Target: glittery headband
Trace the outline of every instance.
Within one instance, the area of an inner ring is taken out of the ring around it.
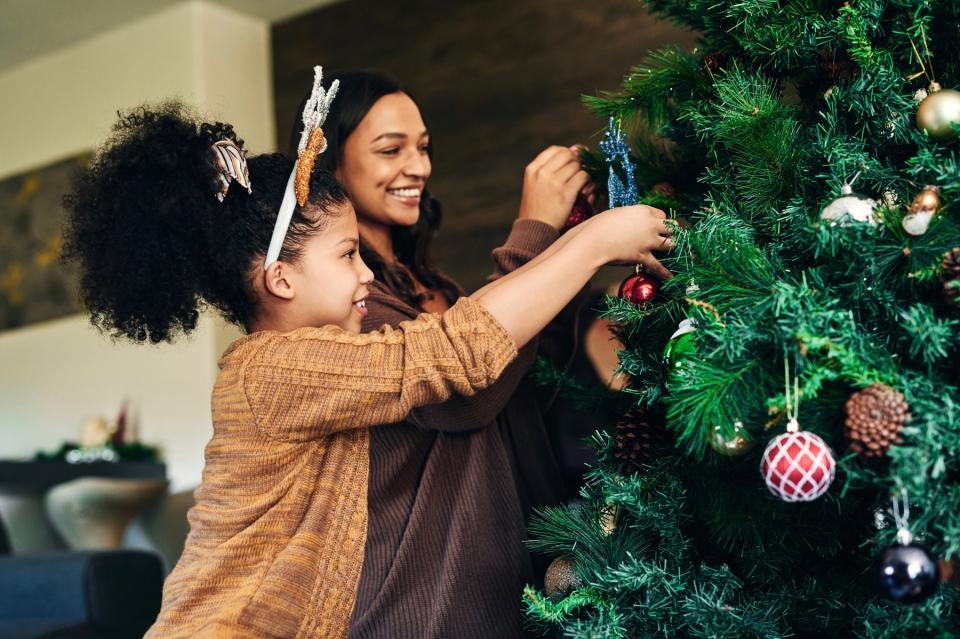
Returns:
[[[322,67],[315,65],[313,89],[302,113],[303,128],[298,145],[298,157],[287,184],[264,263],[265,270],[278,259],[296,204],[302,207],[307,203],[309,195],[309,181],[317,156],[326,150],[327,144],[321,126],[325,121],[339,86],[339,80],[332,82],[328,91],[322,87]]]
[[[248,166],[242,150],[232,140],[224,139],[213,144],[211,148],[217,172],[218,191],[215,195],[219,201],[223,202],[232,181],[236,180],[241,186],[246,188],[248,193],[252,192]]]

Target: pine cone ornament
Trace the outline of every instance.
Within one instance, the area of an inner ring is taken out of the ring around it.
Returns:
[[[616,425],[614,434],[613,457],[620,462],[623,468],[627,470],[636,470],[639,466],[650,463],[656,459],[658,449],[670,441],[670,435],[663,422],[661,411],[653,409],[647,410],[635,408],[627,412]]]
[[[960,247],[952,249],[944,254],[942,262],[942,268],[941,281],[943,285],[944,295],[948,303],[956,306],[960,306]]]
[[[576,561],[570,556],[561,556],[554,559],[549,566],[544,577],[544,588],[546,595],[552,599],[560,599],[567,596],[574,590],[582,586],[582,581],[576,571]]]
[[[901,442],[900,433],[902,426],[911,419],[909,407],[903,394],[883,384],[877,383],[854,394],[848,400],[845,407],[847,417],[845,423],[845,434],[851,442],[850,448],[868,458],[883,457],[892,444]]]

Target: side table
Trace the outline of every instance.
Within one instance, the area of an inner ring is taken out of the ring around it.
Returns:
[[[53,486],[81,478],[131,479],[166,481],[166,467],[164,463],[150,462],[100,462],[73,464],[61,461],[5,461],[0,461],[0,517],[8,531],[11,545],[15,553],[38,552],[64,548],[64,541],[46,516],[43,496]]]

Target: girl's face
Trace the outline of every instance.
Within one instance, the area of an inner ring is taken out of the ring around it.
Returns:
[[[422,192],[431,172],[431,164],[428,152],[429,136],[419,110],[413,100],[405,94],[399,92],[380,97],[342,146],[342,163],[337,170],[337,176],[345,187],[355,207],[361,227],[376,226],[385,227],[414,225],[419,217]]]
[[[373,274],[360,257],[357,219],[352,206],[347,202],[332,214],[326,228],[310,237],[305,243],[301,260],[292,270],[289,276],[292,280],[297,325],[319,327],[332,324],[350,332],[359,333],[362,319],[367,313],[364,301],[368,294],[367,286],[373,279]]]

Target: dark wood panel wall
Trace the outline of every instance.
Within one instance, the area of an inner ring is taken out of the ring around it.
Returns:
[[[430,189],[444,205],[445,218],[433,252],[438,262],[469,290],[481,284],[490,269],[489,251],[504,240],[517,211],[524,167],[546,145],[582,142],[595,147],[603,124],[582,107],[579,95],[617,89],[624,74],[650,51],[671,43],[694,47],[694,36],[648,14],[639,0],[346,0],[274,26],[272,36],[278,148],[286,149],[297,106],[312,80],[311,66],[321,64],[328,69],[371,69],[388,73],[416,97],[430,129],[436,151]]]

